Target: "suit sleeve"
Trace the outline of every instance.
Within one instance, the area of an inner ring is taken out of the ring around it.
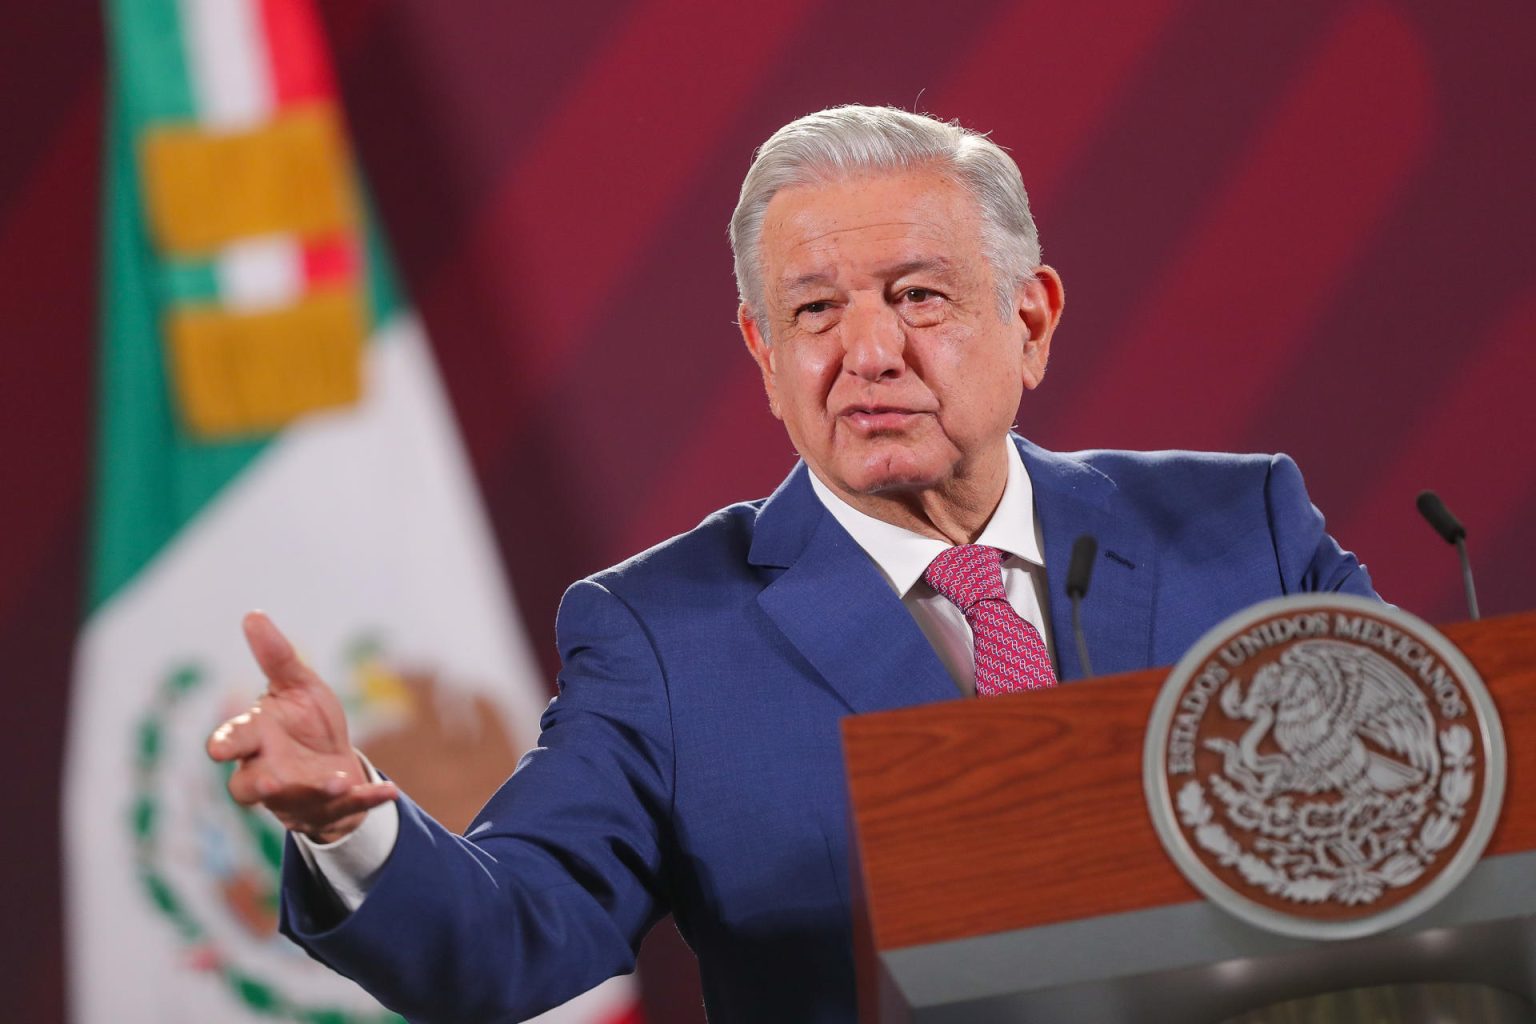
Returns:
[[[1327,533],[1323,515],[1309,499],[1298,467],[1289,456],[1279,454],[1272,457],[1265,485],[1266,507],[1284,594],[1311,592],[1337,592],[1377,598],[1367,571],[1351,552],[1345,550]]]
[[[386,1006],[422,1024],[520,1020],[571,998],[609,977],[632,970],[639,941],[665,909],[663,863],[673,786],[671,719],[664,675],[642,625],[628,606],[594,581],[573,585],[562,603],[556,627],[563,660],[559,695],[545,712],[539,746],[524,756],[515,771],[461,838],[447,831],[407,798],[400,799],[400,837],[361,906],[344,916],[290,848],[284,862],[283,929],[313,956],[358,982]]]

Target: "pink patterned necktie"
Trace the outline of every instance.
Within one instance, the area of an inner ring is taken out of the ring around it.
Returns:
[[[933,560],[925,571],[924,580],[962,612],[973,631],[976,693],[982,696],[1055,686],[1058,682],[1046,647],[1036,627],[1020,616],[1007,601],[1002,578],[1002,551],[983,545],[961,545],[947,549]]]

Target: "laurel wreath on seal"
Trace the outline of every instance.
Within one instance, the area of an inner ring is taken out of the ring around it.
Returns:
[[[183,700],[205,682],[205,672],[195,665],[185,665],[171,671],[161,683],[152,702],[137,725],[133,791],[129,822],[134,842],[135,867],[146,897],[159,913],[170,922],[186,947],[211,951],[211,935],[162,869],[164,814],[158,793],[163,783],[161,768],[167,742],[168,722]],[[256,977],[214,953],[207,966],[216,972],[237,1000],[259,1015],[306,1024],[405,1024],[402,1017],[388,1011],[361,1013],[334,1007],[305,1006],[287,997],[275,981]]]
[[[1234,868],[1249,884],[1288,901],[1313,904],[1331,901],[1351,906],[1374,902],[1388,889],[1412,884],[1456,838],[1474,785],[1473,735],[1466,726],[1454,725],[1439,734],[1443,769],[1437,784],[1433,779],[1414,792],[1392,799],[1359,798],[1345,802],[1345,814],[1337,814],[1338,805],[1315,803],[1294,807],[1286,797],[1267,805],[1241,793],[1218,775],[1209,776],[1212,788],[1227,807],[1229,819],[1260,835],[1253,847],[1270,855],[1264,858],[1244,847],[1220,824],[1199,780],[1190,780],[1180,790],[1176,799],[1180,820],[1202,848],[1214,855],[1223,867]],[[1324,823],[1321,827],[1301,827],[1308,818]]]

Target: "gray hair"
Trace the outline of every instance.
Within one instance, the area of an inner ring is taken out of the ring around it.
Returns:
[[[757,151],[742,186],[729,231],[740,301],[761,317],[764,298],[760,242],[765,213],[774,196],[784,188],[837,181],[867,173],[932,167],[947,173],[974,198],[981,216],[984,253],[996,277],[1000,314],[1007,315],[1016,286],[1041,265],[1041,248],[1019,169],[1008,153],[985,136],[952,122],[891,107],[845,105],[808,114],[780,128]]]

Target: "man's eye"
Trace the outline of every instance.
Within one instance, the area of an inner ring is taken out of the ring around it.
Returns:
[[[824,301],[812,301],[804,304],[798,307],[795,312],[797,316],[804,314],[818,314],[826,312],[831,308],[830,302]]]
[[[907,301],[915,303],[923,303],[938,297],[938,293],[930,289],[913,287],[906,289],[902,292],[902,297]]]

